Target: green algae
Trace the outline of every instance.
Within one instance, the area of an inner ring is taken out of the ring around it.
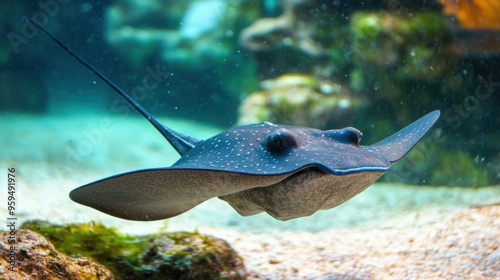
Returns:
[[[136,237],[119,233],[115,229],[106,227],[98,223],[55,225],[40,221],[31,221],[23,224],[22,228],[31,230],[45,236],[61,252],[73,257],[85,256],[94,260],[110,269],[117,279],[242,279],[246,273],[244,268],[243,261],[231,247],[225,241],[198,233],[180,232]]]
[[[440,42],[445,42],[450,39],[449,30],[446,24],[446,19],[441,13],[431,12],[425,12],[421,13],[417,13],[412,17],[408,17],[407,23],[405,26],[404,33],[408,41],[412,41],[418,43]]]
[[[59,225],[55,225],[41,221],[31,221],[23,224],[21,228],[28,229],[43,235],[61,252],[73,257],[85,256],[90,258],[112,270],[115,275],[120,271],[124,269],[132,273],[135,269],[134,266],[140,265],[140,260],[138,257],[145,249],[148,244],[146,238],[138,238],[123,234],[118,233],[115,229],[109,228],[97,223]]]
[[[363,105],[363,101],[353,96],[345,85],[325,80],[319,79],[311,75],[293,74],[287,74],[274,79],[265,80],[261,83],[262,91],[256,92],[246,98],[239,108],[240,115],[239,124],[246,124],[267,121],[275,123],[283,123],[301,126],[324,128],[331,128],[336,117],[342,114],[347,115]]]
[[[186,232],[176,232],[155,239],[152,246],[143,258],[151,269],[151,279],[165,279],[164,276],[168,275],[169,279],[225,279],[229,278],[234,279],[244,278],[244,274],[233,273],[228,275],[227,271],[242,265],[242,261],[228,245],[228,244],[218,239],[203,235],[196,232],[192,233]]]

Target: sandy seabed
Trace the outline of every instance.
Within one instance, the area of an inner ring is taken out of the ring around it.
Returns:
[[[74,188],[104,177],[137,169],[171,165],[178,157],[175,153],[149,124],[140,118],[116,118],[112,116],[91,114],[86,116],[0,116],[0,127],[6,132],[0,135],[0,180],[6,182],[7,167],[16,167],[18,207],[15,212],[20,222],[39,219],[54,223],[78,223],[95,221],[131,234],[147,234],[165,231],[194,230],[227,240],[244,258],[250,279],[500,279],[500,185],[477,189],[418,186],[395,184],[376,184],[346,203],[334,209],[318,212],[311,216],[285,222],[277,221],[265,214],[242,218],[226,203],[217,199],[212,199],[185,213],[169,220],[153,222],[135,222],[118,219],[72,202],[67,195]],[[165,121],[171,126],[186,134],[203,139],[215,134],[221,129],[184,122]],[[7,217],[6,205],[0,205],[0,216]],[[0,200],[6,201],[2,190]],[[102,129],[103,122],[109,126]]]
[[[261,234],[245,234],[218,230],[214,230],[213,234],[227,240],[240,254],[244,259],[251,279],[500,279],[500,206],[489,206],[460,211],[446,216],[441,221],[419,226],[413,226],[401,228],[328,230],[314,233],[308,232],[284,233],[280,236]]]

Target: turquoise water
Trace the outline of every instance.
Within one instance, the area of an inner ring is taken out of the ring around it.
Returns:
[[[318,231],[330,228],[396,226],[438,220],[441,214],[473,206],[499,203],[500,161],[498,142],[500,131],[498,108],[500,48],[491,38],[498,38],[498,32],[449,28],[450,20],[437,4],[394,8],[378,4],[298,3],[294,10],[275,1],[208,1],[116,1],[112,3],[70,3],[46,10],[41,5],[19,2],[0,5],[9,16],[1,17],[4,39],[0,47],[0,169],[16,168],[18,177],[18,215],[21,220],[44,219],[58,223],[99,221],[134,232],[145,233],[166,227],[171,230],[219,227],[251,232]],[[138,169],[170,166],[180,157],[155,129],[107,86],[43,34],[21,20],[24,15],[33,15],[66,44],[112,79],[170,128],[199,139],[206,139],[247,119],[327,129],[354,126],[364,133],[363,144],[371,144],[391,134],[436,108],[442,111],[441,119],[425,140],[377,184],[337,209],[319,212],[310,217],[280,223],[263,213],[254,217],[241,217],[226,203],[213,199],[188,212],[170,220],[144,224],[120,220],[72,202],[67,195],[74,188],[105,177]],[[268,14],[276,16],[273,20],[262,20]],[[202,18],[196,16],[200,9],[206,11]],[[7,216],[6,207],[0,207],[2,216]],[[473,38],[476,45],[463,44]],[[0,175],[5,182],[7,174],[5,170]]]

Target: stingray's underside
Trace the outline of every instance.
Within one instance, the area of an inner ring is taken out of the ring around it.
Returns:
[[[236,192],[256,187],[263,187],[277,183],[285,179],[289,174],[273,176],[257,176],[216,171],[176,169],[148,169],[129,173],[107,178],[73,190],[70,194],[71,198],[80,203],[119,218],[144,221],[166,219],[180,214],[211,198],[221,195],[229,195]]]
[[[253,188],[233,194],[218,197],[227,202],[241,215],[247,216],[265,212],[279,220],[287,220],[311,215],[319,210],[325,210],[338,206],[364,190],[376,181],[384,172],[375,172],[357,173],[346,175],[337,176],[317,169],[309,169],[295,174],[283,180],[270,186]]]
[[[288,174],[260,176],[227,172],[200,170],[162,169],[138,171],[109,178],[73,190],[70,195],[73,200],[114,216],[130,220],[149,221],[169,218],[180,214],[213,197],[217,196],[231,205],[243,216],[253,215],[262,212],[266,212],[277,219],[286,220],[310,215],[318,210],[332,208],[346,201],[365,189],[379,178],[384,172],[375,172],[357,173],[338,176],[317,168],[308,168],[300,172]]]

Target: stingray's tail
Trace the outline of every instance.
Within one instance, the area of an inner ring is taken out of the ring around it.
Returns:
[[[64,44],[48,30],[30,18],[25,17],[25,20],[39,28],[71,55],[84,65],[89,69],[119,94],[136,109],[165,137],[179,154],[182,155],[186,153],[194,147],[199,140],[179,133],[163,125],[151,114],[138,103],[128,94],[93,66],[78,55]]]

